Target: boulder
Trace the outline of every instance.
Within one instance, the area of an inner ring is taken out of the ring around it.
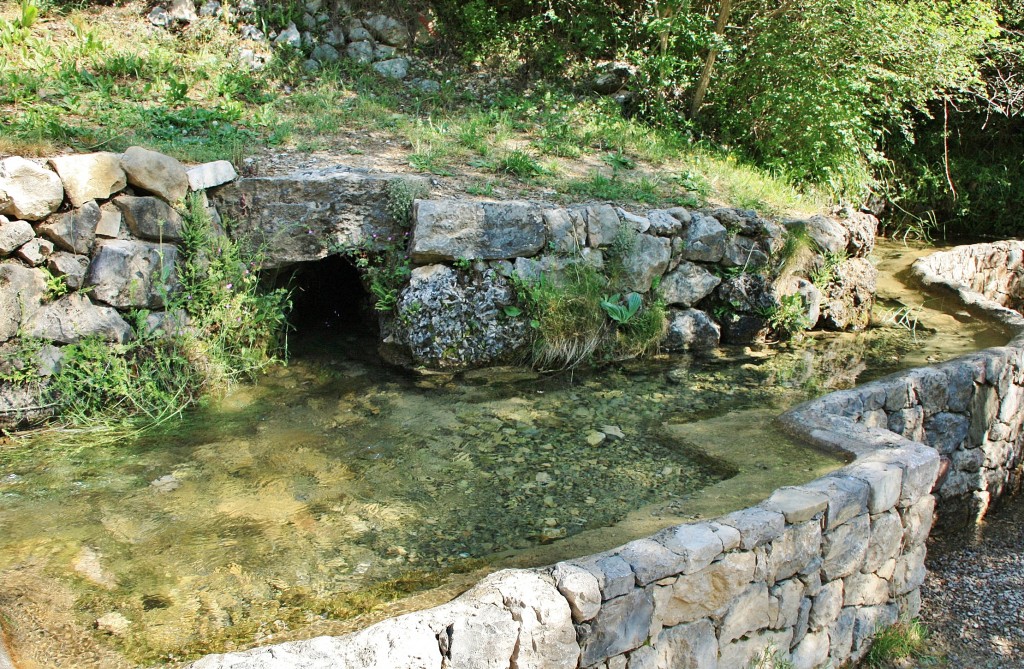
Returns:
[[[320,259],[340,249],[365,245],[403,234],[389,209],[392,190],[400,187],[428,192],[430,182],[423,178],[375,174],[348,168],[334,168],[272,177],[244,178],[208,191],[210,201],[224,216],[234,220],[233,231],[235,238],[263,249],[263,267],[268,268]]]
[[[65,251],[80,254],[89,254],[94,247],[96,229],[101,217],[101,210],[95,201],[88,201],[81,208],[61,214],[37,226],[37,232],[49,239],[59,248]]]
[[[126,223],[133,234],[142,239],[161,242],[180,242],[183,238],[183,220],[180,214],[162,200],[155,197],[144,197],[120,196],[113,201],[121,212]]]
[[[0,256],[6,256],[11,254],[21,246],[34,238],[34,231],[31,225],[27,222],[18,220],[7,222],[5,218],[0,224]]]
[[[122,168],[120,155],[108,152],[98,152],[89,154],[61,156],[49,158],[49,163],[58,174],[69,199],[74,207],[81,207],[88,201],[106,199],[127,186],[126,174]]]
[[[411,249],[412,260],[419,263],[456,260],[461,258],[490,260],[533,256],[543,248],[547,240],[547,229],[539,207],[525,202],[484,203],[452,200],[418,200],[414,207],[414,225]]]
[[[712,299],[712,308],[722,328],[722,341],[731,344],[749,344],[764,336],[768,328],[768,317],[779,305],[771,286],[763,276],[751,274],[743,274],[723,281],[717,288]]]
[[[580,212],[586,221],[588,234],[588,243],[594,249],[612,244],[619,233],[621,223],[617,211],[609,205],[597,205],[580,209],[575,209],[570,211]]]
[[[437,369],[457,369],[497,364],[517,358],[527,344],[529,326],[525,319],[510,317],[504,309],[516,303],[516,293],[510,281],[493,270],[478,274],[464,274],[444,265],[431,265],[414,269],[408,285],[399,294],[394,316],[385,317],[383,328],[385,345],[405,351],[413,363]]]
[[[873,251],[879,220],[873,215],[847,206],[841,208],[836,212],[849,235],[849,241],[847,247],[847,253],[852,257],[867,257]]]
[[[385,77],[393,79],[403,79],[408,75],[409,64],[408,60],[404,58],[393,58],[373,63],[373,68],[380,74]]]
[[[354,41],[349,43],[346,48],[346,53],[349,58],[357,62],[367,64],[373,62],[374,58],[374,47],[373,42],[366,40]]]
[[[353,18],[349,22],[345,29],[346,36],[349,42],[372,42],[373,38],[372,34],[365,27],[361,20]]]
[[[167,11],[167,14],[171,21],[182,23],[190,23],[198,18],[193,0],[172,0]]]
[[[92,289],[92,295],[98,300],[116,308],[158,308],[164,305],[166,296],[176,289],[175,263],[177,258],[177,247],[169,244],[155,244],[131,240],[110,240],[99,243],[83,283]]]
[[[28,265],[34,267],[41,265],[53,251],[54,247],[50,241],[35,237],[19,248],[16,255],[20,259]]]
[[[220,160],[202,164],[188,170],[186,174],[191,190],[198,191],[222,185],[236,179],[238,175],[230,161]]]
[[[676,305],[689,308],[707,296],[721,283],[721,279],[697,264],[683,261],[674,271],[666,275],[661,284],[661,292],[667,305]]]
[[[718,263],[725,253],[728,238],[728,231],[715,218],[694,211],[690,225],[683,236],[684,244],[681,255],[684,260]]]
[[[877,275],[877,270],[866,258],[851,258],[838,265],[836,269],[836,279],[824,287],[819,325],[830,330],[862,330],[869,324],[872,309],[874,304]]]
[[[661,346],[667,350],[708,350],[718,346],[720,338],[720,330],[718,325],[705,313],[696,309],[688,309],[682,311],[670,310],[668,320],[668,330]]]
[[[398,50],[394,47],[382,44],[377,44],[374,49],[374,59],[377,61],[382,61],[397,58]]]
[[[636,74],[636,66],[623,62],[614,61],[599,64],[589,84],[591,89],[601,95],[613,95],[623,89]]]
[[[727,241],[721,263],[724,267],[740,267],[747,271],[756,271],[768,264],[768,257],[759,242],[749,237],[738,235]]]
[[[89,257],[60,251],[52,254],[47,259],[47,268],[52,275],[64,278],[65,284],[71,291],[78,290],[82,285],[90,263]]]
[[[845,253],[850,239],[849,231],[838,221],[834,218],[822,215],[817,215],[801,222],[808,236],[818,247],[821,251],[833,254]]]
[[[325,43],[314,48],[311,54],[311,58],[320,63],[331,63],[336,62],[340,59],[340,55],[336,48],[329,43]]]
[[[287,46],[296,49],[301,48],[302,44],[302,37],[294,22],[291,22],[273,41],[276,46]]]
[[[28,336],[66,344],[72,344],[86,337],[98,336],[107,341],[117,343],[123,343],[129,339],[132,333],[131,328],[114,308],[94,305],[87,297],[80,293],[71,293],[60,298],[54,302],[44,306],[27,319],[23,326],[23,330]]]
[[[671,256],[671,244],[670,240],[645,234],[639,234],[626,255],[622,259],[623,268],[625,272],[624,285],[627,290],[644,293],[650,290],[654,279],[663,275],[669,264]]]
[[[384,44],[400,48],[409,45],[410,35],[409,31],[403,23],[393,18],[378,14],[363,20],[363,26],[368,29],[375,39]]]
[[[648,212],[647,218],[650,223],[650,233],[665,237],[677,235],[682,230],[684,223],[688,225],[692,220],[692,215],[684,209],[679,208],[672,210],[652,210]],[[679,215],[674,215],[673,212],[683,212]]]
[[[60,179],[56,173],[32,161],[15,156],[0,160],[0,214],[6,214],[29,221],[37,221],[45,218],[58,209],[64,198],[64,190]]]
[[[186,171],[180,162],[171,157],[139,147],[131,147],[121,156],[121,165],[127,176],[128,183],[153,194],[170,203],[178,202],[187,194],[189,185]]]
[[[16,262],[0,263],[0,343],[4,342],[18,334],[22,323],[39,309],[46,293],[47,283],[45,272],[37,269],[29,269]]]

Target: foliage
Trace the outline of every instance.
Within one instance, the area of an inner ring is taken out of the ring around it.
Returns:
[[[618,293],[601,300],[600,305],[612,320],[621,325],[628,323],[639,310],[643,303],[643,299],[640,294],[633,292],[627,295],[624,304],[621,297]]]
[[[356,267],[362,270],[365,281],[369,291],[374,298],[374,307],[377,311],[386,312],[393,311],[397,306],[399,294],[411,275],[412,263],[407,251],[410,232],[406,232],[386,236],[373,234],[371,238],[354,249],[340,249],[339,252],[351,256]]]
[[[429,197],[430,189],[423,181],[410,179],[395,179],[388,183],[387,198],[387,208],[392,217],[401,225],[405,226],[411,224],[413,205],[416,199],[421,199]]]
[[[796,293],[789,295],[784,295],[779,298],[779,305],[766,315],[768,324],[777,335],[786,338],[793,337],[814,325],[810,322],[807,315],[807,308],[801,295]]]
[[[822,251],[822,260],[820,264],[811,269],[809,278],[812,284],[820,288],[824,288],[835,281],[839,278],[838,269],[848,258],[848,253],[844,250],[836,252]]]
[[[887,628],[881,630],[875,635],[864,661],[865,666],[875,669],[893,666],[898,662],[910,659],[918,659],[928,656],[928,646],[929,632],[919,620],[902,620]]]
[[[521,179],[527,179],[541,175],[545,173],[545,169],[537,162],[535,158],[525,151],[517,150],[512,150],[499,157],[494,168],[497,172],[511,175]]]

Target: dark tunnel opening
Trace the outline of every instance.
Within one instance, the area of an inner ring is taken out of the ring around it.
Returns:
[[[277,284],[291,289],[292,309],[289,320],[291,331],[289,338],[290,354],[294,357],[315,353],[333,353],[347,357],[360,357],[375,356],[379,338],[379,322],[369,294],[364,287],[358,270],[346,257],[334,255],[315,262],[304,263],[282,270]]]

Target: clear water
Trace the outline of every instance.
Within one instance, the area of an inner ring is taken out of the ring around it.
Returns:
[[[492,370],[455,377],[415,377],[384,368],[368,352],[373,344],[361,338],[307,337],[292,364],[160,433],[127,442],[45,437],[0,447],[0,609],[11,644],[25,666],[123,667],[174,663],[200,654],[276,640],[343,631],[402,608],[380,608],[396,596],[440,583],[455,572],[535,564],[606,549],[681,520],[721,513],[758,501],[776,486],[802,482],[841,465],[839,458],[803,448],[771,429],[771,419],[787,407],[830,389],[852,385],[864,371],[874,376],[909,365],[949,339],[922,327],[919,333],[890,328],[855,336],[821,336],[778,351],[729,351],[712,358],[670,357],[588,373],[542,377],[525,370]],[[984,327],[957,325],[957,336],[980,337]],[[411,608],[431,601],[422,598],[408,600]]]

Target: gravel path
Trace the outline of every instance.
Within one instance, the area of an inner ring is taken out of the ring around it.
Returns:
[[[935,651],[946,655],[940,666],[973,669],[1001,669],[1024,668],[1024,494],[1008,501],[999,509],[991,514],[975,533],[965,532],[965,536],[938,536],[929,543],[928,566],[929,574],[923,588],[922,620],[932,632]],[[923,662],[921,666],[937,666]]]

